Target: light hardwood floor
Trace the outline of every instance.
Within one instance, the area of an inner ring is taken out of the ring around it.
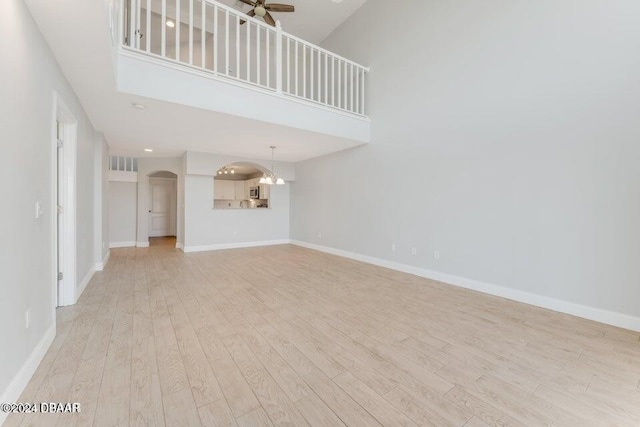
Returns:
[[[82,414],[11,416],[5,425],[80,426],[221,426],[302,425],[325,426],[425,425],[468,426],[501,425],[640,426],[640,334],[289,245],[184,255],[170,246],[159,244],[146,249],[114,249],[105,272],[96,275],[76,305],[58,310],[58,335],[20,400],[24,402],[57,401],[82,402]]]

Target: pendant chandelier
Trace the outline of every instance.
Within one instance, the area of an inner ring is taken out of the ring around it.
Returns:
[[[219,175],[231,174],[235,174],[235,170],[234,169],[230,169],[225,166],[226,167],[221,168],[217,173]]]
[[[272,153],[272,167],[270,171],[266,172],[262,176],[259,181],[260,184],[273,185],[284,185],[285,183],[284,179],[280,177],[275,173],[274,160],[274,153],[276,146],[270,146]]]

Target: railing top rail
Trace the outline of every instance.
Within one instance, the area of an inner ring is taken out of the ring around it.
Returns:
[[[254,23],[272,32],[276,32],[276,28],[258,19],[245,14],[243,12],[226,5],[218,2],[214,0],[204,0],[204,2],[223,10],[224,10],[238,16],[243,20]]]
[[[299,42],[311,47],[316,50],[336,58],[337,59],[355,66],[362,69],[366,72],[370,72],[370,68],[362,65],[354,61],[348,59],[342,56],[323,48],[293,35],[284,31],[283,30],[282,35],[287,37],[291,39]]]

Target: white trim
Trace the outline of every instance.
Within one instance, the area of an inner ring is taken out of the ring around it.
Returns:
[[[148,241],[146,242],[138,242],[134,245],[137,247],[141,248],[145,248],[149,247],[149,243]]]
[[[95,270],[96,271],[103,271],[107,264],[110,257],[110,251],[107,251],[107,253],[103,259],[102,262],[96,263]]]
[[[136,247],[137,243],[134,241],[128,241],[124,242],[110,242],[109,247],[110,249],[117,248]]]
[[[92,266],[83,279],[82,282],[79,283],[77,292],[76,293],[77,296],[74,305],[80,297],[82,293],[95,274],[96,270],[95,266]]]
[[[198,246],[184,247],[183,252],[188,253],[232,249],[245,248],[289,244],[291,240],[285,239],[279,240],[262,241],[254,242],[249,242],[231,243],[211,245],[202,246]]]
[[[176,243],[176,248],[182,250],[184,253],[184,244],[179,242]]]
[[[79,295],[76,292],[77,275],[76,270],[76,205],[77,171],[77,122],[72,112],[58,93],[53,91],[53,123],[52,146],[53,165],[52,172],[52,191],[53,242],[54,294],[58,296],[54,306],[65,306],[75,304]],[[58,180],[57,143],[57,127],[56,120],[63,124],[63,138],[64,143],[63,152],[64,181],[63,202],[63,249],[61,269],[65,279],[61,282],[61,295],[58,295],[58,270],[58,245],[57,226],[58,222],[57,207],[57,184]]]
[[[8,386],[4,391],[0,398],[0,402],[17,402],[50,347],[56,335],[56,321],[54,320],[33,350],[25,362],[13,378]],[[9,413],[0,412],[0,426],[6,419]]]
[[[475,280],[417,267],[333,248],[295,240],[291,240],[292,244],[303,247],[355,260],[395,270],[464,288],[528,304],[587,319],[635,331],[640,331],[640,317],[620,313],[583,305],[527,292],[502,286],[490,284]]]

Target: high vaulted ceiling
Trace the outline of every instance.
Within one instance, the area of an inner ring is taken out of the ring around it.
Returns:
[[[267,3],[281,3],[294,5],[297,10],[293,13],[273,13],[273,18],[280,21],[284,31],[316,44],[320,43],[368,0],[344,0],[337,2],[330,0],[277,0],[271,1],[267,0]],[[249,11],[252,7],[236,0],[218,0],[222,3],[240,10]]]
[[[52,2],[48,0],[25,0],[32,14],[89,117],[97,130],[103,132],[114,154],[144,156],[142,148],[154,148],[154,156],[175,156],[187,151],[200,151],[265,159],[270,158],[269,145],[278,145],[278,159],[284,161],[298,161],[330,153],[356,145],[352,141],[320,134],[160,101],[145,99],[117,92],[112,43],[107,26],[110,3],[118,4],[120,0],[68,0]],[[367,0],[344,0],[340,4],[329,0],[285,0],[281,2],[294,4],[297,9],[295,13],[280,13],[278,18],[287,32],[316,43],[323,39],[360,7]],[[148,108],[141,112],[132,108],[132,103],[144,103]],[[238,8],[234,0],[222,0],[228,5]]]

